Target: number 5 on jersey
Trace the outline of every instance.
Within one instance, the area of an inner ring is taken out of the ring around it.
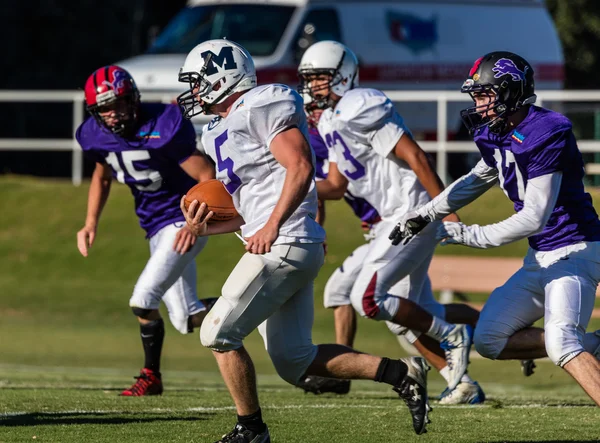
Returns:
[[[215,148],[217,160],[217,167],[219,172],[226,170],[229,179],[229,183],[223,183],[230,195],[234,194],[237,189],[241,186],[241,179],[234,172],[234,163],[232,159],[228,157],[222,157],[221,148],[228,139],[228,133],[227,130],[215,138]]]

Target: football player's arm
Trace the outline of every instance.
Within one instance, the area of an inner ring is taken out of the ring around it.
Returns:
[[[230,220],[212,224],[208,224],[214,213],[208,210],[206,203],[200,203],[195,199],[186,210],[184,203],[186,196],[182,196],[180,203],[180,208],[185,217],[188,227],[195,236],[205,236],[236,232],[240,229],[241,226],[245,223],[241,215],[239,215]]]
[[[444,185],[434,169],[427,155],[412,138],[407,132],[404,132],[394,147],[393,151],[393,155],[397,158],[407,163],[416,175],[418,179],[428,193],[431,198],[435,197],[443,191]]]
[[[199,182],[214,179],[216,175],[214,166],[207,156],[198,151],[180,163],[180,167],[191,177]]]
[[[318,197],[323,200],[338,200],[343,198],[348,186],[348,181],[339,170],[336,162],[330,162],[327,178],[316,183],[317,187]]]
[[[487,165],[482,158],[471,171],[455,181],[428,203],[417,210],[418,214],[431,220],[439,220],[467,205],[476,199],[492,187],[498,182],[498,170]]]
[[[524,200],[524,206],[518,213],[501,222],[484,226],[475,225],[467,226],[461,223],[446,223],[438,229],[437,237],[442,240],[443,244],[461,244],[477,248],[489,248],[504,245],[530,236],[542,231],[549,219],[556,204],[562,181],[562,172],[558,171],[530,179],[527,184]]]
[[[389,236],[393,244],[399,244],[403,239],[405,243],[420,232],[429,222],[446,218],[459,209],[473,201],[493,186],[498,180],[498,170],[487,165],[482,158],[470,172],[454,182],[428,203],[403,215]],[[448,222],[457,222],[458,220],[446,220]]]
[[[299,206],[305,198],[314,180],[314,168],[310,146],[299,128],[293,127],[278,134],[272,141],[270,145],[270,150],[275,158],[286,170],[283,188],[279,199],[267,223],[270,223],[280,228],[283,224]]]
[[[278,133],[270,142],[269,148],[274,157],[286,170],[284,184],[278,201],[265,225],[252,236],[247,239],[246,250],[251,253],[260,254],[270,252],[271,246],[278,237],[280,228],[299,206],[306,197],[311,185],[314,181],[314,168],[311,147],[301,131],[297,127],[293,126]]]
[[[87,213],[84,227],[77,233],[77,245],[80,252],[84,257],[88,257],[88,249],[92,246],[95,239],[96,232],[101,213],[109,196],[112,179],[111,170],[109,164],[97,162],[95,169],[92,175],[88,194]]]

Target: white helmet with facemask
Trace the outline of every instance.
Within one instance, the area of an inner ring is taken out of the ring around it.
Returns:
[[[177,97],[177,102],[181,107],[186,118],[190,118],[195,115],[208,113],[211,106],[222,102],[235,93],[252,89],[257,83],[254,63],[249,53],[241,45],[225,39],[207,41],[198,45],[190,51],[179,73],[179,81],[189,84],[190,88]]]
[[[307,49],[302,58],[298,70],[298,74],[301,81],[299,92],[310,95],[314,100],[331,107],[328,99],[319,95],[319,90],[326,89],[325,85],[319,88],[311,87],[311,79],[319,75],[327,75],[332,76],[329,85],[330,91],[341,97],[348,91],[358,86],[358,60],[355,54],[346,46],[336,41],[322,41],[314,44]]]

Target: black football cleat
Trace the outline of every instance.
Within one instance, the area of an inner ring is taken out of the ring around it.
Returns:
[[[299,382],[298,382],[296,386],[302,389],[307,393],[311,393],[318,395],[325,393],[333,393],[343,395],[348,394],[350,390],[350,380],[342,380],[316,376],[308,376]]]
[[[521,368],[522,372],[525,377],[528,377],[534,374],[534,369],[537,367],[534,361],[535,360],[521,360]]]
[[[223,435],[223,437],[215,443],[271,443],[269,429],[265,426],[265,430],[260,433],[256,433],[248,429],[244,425],[237,423],[233,430],[227,434]]]
[[[427,432],[426,425],[430,423],[428,413],[432,410],[429,404],[427,392],[427,372],[430,368],[423,357],[410,357],[399,359],[408,366],[408,371],[406,375],[399,385],[393,388],[405,402],[412,416],[413,427],[415,432],[419,435]]]

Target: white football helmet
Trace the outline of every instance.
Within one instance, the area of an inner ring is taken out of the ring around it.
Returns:
[[[184,115],[188,119],[195,115],[203,113],[207,114],[211,105],[219,104],[234,93],[251,89],[257,85],[256,72],[254,63],[249,53],[241,45],[225,39],[207,41],[198,45],[190,51],[179,73],[179,81],[189,84],[190,88],[177,97],[177,102],[182,108]],[[198,100],[202,100],[202,106]]]
[[[312,76],[319,75],[328,75],[332,77],[329,83],[330,91],[341,97],[346,92],[358,86],[358,60],[355,54],[346,46],[336,41],[322,41],[314,44],[307,49],[302,58],[298,70],[298,75],[301,80],[301,84],[298,91],[303,94],[308,94],[316,101],[322,102],[328,98],[314,94],[321,89],[325,89],[326,85],[320,88],[311,87],[310,82]]]

